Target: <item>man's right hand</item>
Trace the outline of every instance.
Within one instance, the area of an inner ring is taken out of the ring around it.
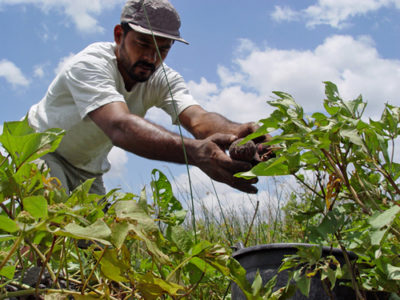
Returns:
[[[236,140],[237,136],[230,134],[222,134],[218,133],[212,135],[207,138],[200,140],[196,140],[196,147],[189,154],[189,160],[191,164],[197,166],[211,178],[215,180],[229,185],[234,188],[247,193],[257,193],[257,189],[254,185],[259,180],[256,178],[249,180],[235,177],[234,174],[236,173],[250,170],[252,167],[251,163],[231,159],[226,152],[232,142]]]

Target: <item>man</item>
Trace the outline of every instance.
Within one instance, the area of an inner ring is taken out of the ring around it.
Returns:
[[[36,131],[43,131],[50,128],[63,128],[66,133],[57,151],[47,155],[43,158],[50,171],[51,175],[58,178],[68,193],[86,179],[96,178],[91,191],[98,194],[106,194],[101,176],[111,168],[106,156],[114,145],[145,158],[185,164],[185,152],[188,164],[198,167],[213,179],[227,184],[244,192],[256,193],[256,179],[248,180],[236,178],[234,174],[251,168],[250,163],[232,160],[224,151],[236,139],[247,135],[255,130],[255,125],[250,123],[240,124],[232,122],[218,114],[206,111],[192,98],[181,76],[163,63],[175,41],[188,43],[179,36],[180,18],[173,6],[166,0],[129,0],[123,8],[120,25],[114,26],[114,43],[105,42],[92,44],[74,57],[57,76],[50,86],[44,98],[29,110],[28,121]],[[153,106],[160,107],[170,115],[173,123],[179,123],[193,135],[194,139],[181,137],[143,118],[147,110]]]

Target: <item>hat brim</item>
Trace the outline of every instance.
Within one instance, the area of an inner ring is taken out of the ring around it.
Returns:
[[[154,36],[166,38],[178,41],[189,45],[189,43],[187,41],[180,37],[178,37],[160,32],[158,31],[150,30],[141,26],[132,23],[128,23],[131,28],[135,31],[141,33],[150,35],[154,35]]]

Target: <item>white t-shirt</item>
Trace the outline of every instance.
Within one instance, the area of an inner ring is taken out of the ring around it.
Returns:
[[[88,117],[88,113],[106,104],[117,101],[125,102],[133,114],[144,117],[147,110],[154,106],[161,108],[170,115],[173,123],[175,123],[179,114],[189,106],[198,104],[190,94],[182,77],[175,71],[164,64],[168,81],[162,67],[158,68],[148,81],[135,84],[131,91],[126,91],[123,79],[118,69],[114,51],[116,43],[103,42],[92,44],[72,58],[52,82],[44,98],[38,103],[30,108],[28,115],[28,120],[30,124],[36,131],[41,132],[51,128],[62,128],[67,132],[56,152],[76,167],[95,174],[102,174],[110,169],[110,164],[106,158],[112,147],[111,141],[97,125]],[[171,99],[169,88],[171,88],[173,99]],[[175,114],[174,100],[177,114]]]

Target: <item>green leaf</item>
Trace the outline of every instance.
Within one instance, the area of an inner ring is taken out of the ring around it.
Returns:
[[[308,297],[310,291],[311,279],[312,278],[308,278],[305,276],[301,276],[297,282],[296,283],[296,284],[300,291],[304,296]]]
[[[111,234],[111,230],[103,220],[99,219],[94,223],[86,227],[80,226],[74,223],[70,223],[65,226],[64,229],[55,231],[55,235],[67,236],[78,239],[83,239],[94,240],[99,242],[105,245],[112,245],[109,241]]]
[[[16,231],[20,230],[15,221],[5,216],[0,215],[0,229],[10,233],[18,232]]]
[[[143,208],[140,204],[135,201],[131,200],[132,201],[118,201],[114,207],[116,216],[120,219],[125,219],[133,224],[135,224],[145,232],[150,233],[158,231],[158,228],[154,221]]]
[[[260,163],[258,164],[249,171],[235,174],[236,177],[241,177],[249,179],[249,178],[253,178],[259,176],[273,176],[288,175],[290,174],[289,169],[287,162],[287,159],[283,156],[277,158],[273,158],[265,162]]]
[[[129,232],[131,225],[126,221],[122,221],[124,222],[120,222],[112,224],[111,229],[112,233],[111,234],[111,241],[114,246],[118,249],[121,248]]]
[[[160,171],[155,168],[152,172],[153,179],[151,183],[153,190],[154,198],[159,210],[159,218],[164,222],[171,225],[180,224],[185,220],[186,213],[183,209],[181,204],[174,196],[172,191],[172,187],[166,176]]]
[[[179,295],[179,291],[184,291],[184,288],[180,285],[173,282],[167,281],[157,277],[150,272],[147,272],[145,275],[135,274],[134,278],[138,281],[138,287],[145,299],[157,299],[161,296],[165,294],[165,291],[169,295],[175,297]]]
[[[0,242],[2,242],[12,240],[17,238],[16,236],[10,235],[0,235]]]
[[[375,229],[381,229],[382,227],[391,225],[394,220],[396,217],[400,212],[400,207],[396,205],[393,206],[382,213],[377,212],[368,219],[369,224]]]
[[[64,131],[60,129],[51,129],[41,133],[35,133],[30,127],[26,118],[22,121],[14,122],[8,122],[4,123],[3,133],[0,136],[0,142],[6,150],[11,155],[13,163],[14,163],[17,169],[23,164],[27,162],[32,161],[50,152],[53,152],[58,146],[64,134]]]
[[[400,267],[395,266],[388,264],[387,267],[388,275],[388,279],[393,280],[400,280]]]
[[[4,266],[0,271],[0,276],[3,276],[9,279],[13,279],[14,278],[15,270],[16,269],[15,266],[11,265],[7,266]]]
[[[384,230],[370,230],[369,233],[372,245],[380,245],[381,242],[387,232],[388,228]]]
[[[254,296],[258,296],[262,287],[262,279],[258,270],[257,271],[256,275],[252,284],[252,295]]]
[[[106,277],[117,282],[130,282],[127,276],[124,277],[124,273],[130,269],[129,260],[126,260],[118,258],[118,253],[116,249],[107,249],[104,254],[101,260],[100,259],[101,270]],[[98,260],[101,255],[101,251],[95,251],[94,255]]]
[[[24,210],[28,211],[34,218],[43,218],[47,217],[48,213],[48,211],[47,200],[42,196],[31,196],[23,199],[23,202]]]
[[[180,226],[168,226],[166,234],[166,237],[175,244],[178,248],[179,249],[186,253],[189,251],[189,250],[193,245],[192,237],[186,229]]]

